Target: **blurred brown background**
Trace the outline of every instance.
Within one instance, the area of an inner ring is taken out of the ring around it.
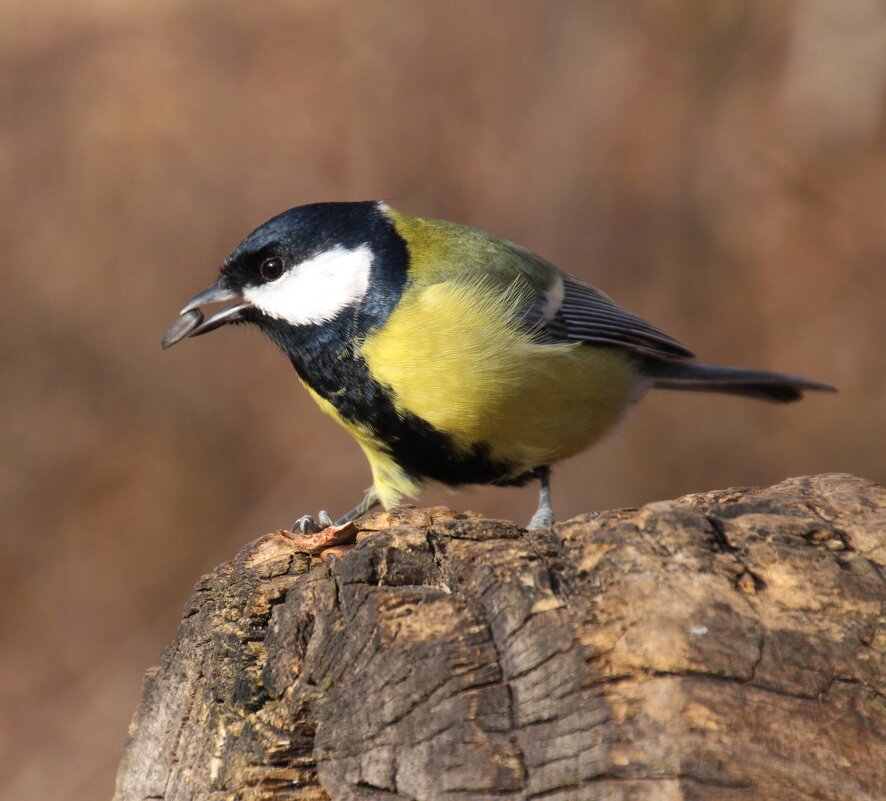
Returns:
[[[144,669],[158,660],[195,580],[251,539],[320,506],[341,514],[370,482],[358,448],[311,404],[285,360],[255,332],[229,329],[161,353],[159,340],[185,300],[209,284],[228,250],[265,218],[292,205],[324,199],[384,198],[408,213],[453,218],[525,244],[679,337],[706,360],[796,372],[839,384],[841,393],[782,408],[734,399],[664,393],[650,397],[606,443],[559,469],[554,498],[561,516],[727,486],[761,484],[816,471],[846,471],[886,480],[886,307],[886,14],[881,0],[773,0],[416,2],[123,2],[6,0],[0,12],[0,150],[2,290],[0,621],[0,797],[21,801],[107,798]],[[522,522],[534,507],[535,488],[424,496]]]

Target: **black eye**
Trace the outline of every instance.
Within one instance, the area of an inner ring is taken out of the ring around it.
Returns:
[[[279,278],[282,274],[284,270],[284,264],[282,259],[278,257],[271,257],[263,261],[260,267],[260,276],[266,281],[273,281]]]

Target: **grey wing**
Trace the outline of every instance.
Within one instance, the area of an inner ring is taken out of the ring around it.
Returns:
[[[562,275],[562,289],[559,283],[536,301],[526,312],[525,321],[545,335],[559,341],[576,341],[596,345],[614,347],[644,355],[670,359],[691,359],[695,355],[672,337],[619,306],[602,292],[570,276]]]

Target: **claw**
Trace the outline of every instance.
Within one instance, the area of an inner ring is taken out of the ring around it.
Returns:
[[[316,530],[316,523],[311,515],[304,515],[295,520],[291,527],[293,533],[298,532],[304,535],[311,533]]]
[[[317,533],[330,526],[332,522],[329,516],[325,511],[321,511],[318,515],[316,520],[312,515],[304,515],[300,517],[292,524],[291,531],[299,533],[306,536]]]

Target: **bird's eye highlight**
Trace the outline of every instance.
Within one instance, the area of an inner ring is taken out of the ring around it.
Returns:
[[[260,266],[260,276],[266,281],[273,281],[279,278],[282,274],[284,270],[283,260],[278,257],[272,257],[264,260]]]

